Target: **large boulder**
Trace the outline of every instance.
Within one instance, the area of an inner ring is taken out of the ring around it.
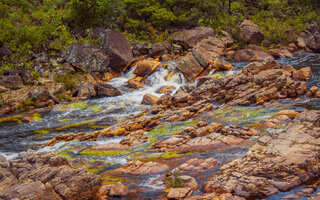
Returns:
[[[109,84],[105,83],[100,83],[86,82],[84,83],[80,83],[76,89],[73,95],[75,97],[79,97],[83,99],[94,97],[107,97],[118,96],[122,94],[118,89]]]
[[[193,47],[199,42],[210,37],[210,36],[214,36],[214,30],[211,28],[200,26],[192,29],[174,33],[169,37],[169,41],[170,40],[174,43],[180,44],[181,45],[185,48],[191,48]]]
[[[11,160],[7,161],[0,155],[0,175],[3,174],[2,178],[0,178],[0,199],[21,199],[44,200],[49,200],[53,199],[62,200],[66,199],[71,200],[78,200],[82,199],[84,200],[95,199],[97,196],[97,192],[101,185],[102,181],[99,176],[92,174],[88,174],[84,168],[73,169],[66,158],[50,153],[43,152],[39,153],[29,150],[30,151],[20,153],[19,155]]]
[[[118,96],[122,94],[121,91],[109,84],[105,83],[96,83],[95,86],[96,93],[98,97],[105,97],[103,96],[109,97]]]
[[[107,29],[105,30],[100,28],[96,28],[94,32],[93,37],[95,39],[100,38],[102,45],[102,49],[104,53],[108,56],[109,60],[109,67],[113,69],[113,70],[117,72],[121,72],[125,67],[133,58],[133,56],[131,48],[125,36],[120,32],[115,30]]]
[[[21,68],[16,68],[18,69],[13,69],[5,70],[3,73],[4,76],[15,75],[16,75],[20,76],[23,82],[23,84],[29,84],[33,83],[33,77],[30,72],[25,69]]]
[[[186,79],[190,81],[194,80],[204,69],[201,65],[193,55],[192,53],[188,53],[186,56],[176,61],[176,65],[178,69],[182,72]]]
[[[304,68],[303,68],[299,70],[294,71],[293,74],[293,78],[297,80],[303,81],[307,81],[311,79],[312,77],[312,72],[310,67],[306,67]]]
[[[234,57],[235,60],[244,61],[255,61],[269,59],[275,59],[272,56],[265,52],[260,50],[250,49],[243,49],[235,52]]]
[[[167,42],[156,42],[158,43],[151,44],[149,48],[149,52],[147,52],[151,55],[148,55],[152,57],[157,56],[162,56],[162,55],[171,51],[171,44]]]
[[[106,72],[108,71],[108,67],[110,63],[110,57],[105,54],[100,48],[94,45],[84,44],[78,43],[74,43],[66,49],[63,53],[63,58],[69,63],[88,72]]]
[[[22,78],[18,75],[10,75],[6,76],[2,76],[1,78],[0,85],[2,85],[7,88],[12,89],[19,89],[23,87],[23,82]]]
[[[252,44],[258,44],[263,41],[265,37],[263,32],[260,28],[260,27],[255,24],[250,20],[246,20],[246,19],[241,23],[240,28],[240,35],[243,39],[246,42]]]
[[[152,60],[143,60],[139,62],[138,61],[136,68],[133,72],[133,74],[134,74],[141,77],[145,77],[151,75],[161,64],[160,62]]]
[[[145,94],[141,103],[141,104],[148,105],[152,105],[156,103],[159,99],[159,98],[153,95],[149,94]]]

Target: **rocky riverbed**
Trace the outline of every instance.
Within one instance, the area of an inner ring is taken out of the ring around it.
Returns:
[[[27,86],[17,90],[3,91],[5,95],[20,93],[24,97],[15,101],[17,107],[28,98],[38,99],[43,108],[19,114],[6,114],[0,118],[0,152],[6,156],[0,156],[0,199],[110,199],[114,198],[133,199],[264,199],[319,199],[319,136],[320,127],[319,98],[319,55],[303,52],[294,52],[297,47],[290,46],[267,53],[252,45],[247,49],[234,52],[228,47],[235,41],[226,33],[217,38],[210,29],[200,27],[188,31],[188,39],[178,34],[171,39],[189,52],[185,56],[170,55],[168,44],[154,44],[150,47],[154,58],[139,57],[124,66],[133,57],[119,56],[118,63],[109,59],[108,53],[116,55],[118,51],[108,51],[113,47],[106,44],[103,50],[87,45],[75,44],[65,52],[64,57],[73,69],[79,68],[101,77],[100,68],[107,61],[120,66],[124,72],[117,71],[110,65],[100,81],[88,76],[73,92],[73,103],[62,103],[55,95],[59,94],[43,87],[51,84],[53,89],[57,89],[56,83],[44,81],[42,86]],[[246,21],[242,25],[243,31],[250,30],[256,33],[248,36],[248,41],[261,40],[260,29]],[[11,73],[4,76],[27,76],[19,72]],[[133,51],[136,55],[144,52],[142,47]],[[83,54],[90,55],[80,60],[76,58]],[[13,101],[4,104],[4,111]],[[234,59],[222,57],[232,54]],[[105,78],[113,74],[106,84]],[[115,37],[116,32],[107,32]],[[252,58],[239,59],[248,56]]]

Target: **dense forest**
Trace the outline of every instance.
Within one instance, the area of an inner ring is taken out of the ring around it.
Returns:
[[[234,25],[246,18],[250,19],[262,28],[266,36],[261,45],[267,45],[271,43],[287,43],[293,40],[296,32],[305,29],[306,25],[312,21],[319,21],[320,4],[319,0],[191,0],[66,0],[1,0],[0,5],[0,45],[8,47],[13,54],[4,58],[5,62],[1,70],[14,67],[14,63],[22,63],[27,68],[32,65],[30,57],[34,54],[45,51],[53,56],[75,41],[79,40],[85,43],[92,43],[96,42],[85,38],[93,27],[113,28],[124,32],[130,41],[142,41],[155,42],[165,40],[171,32],[200,25],[212,27],[217,31],[225,30],[235,35],[237,31]]]

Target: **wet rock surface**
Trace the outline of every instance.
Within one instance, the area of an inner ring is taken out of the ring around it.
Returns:
[[[296,123],[290,125],[285,129],[283,133],[277,134],[273,136],[267,136],[260,138],[259,142],[254,146],[242,160],[235,160],[221,167],[216,175],[212,178],[204,185],[203,190],[207,192],[230,192],[236,195],[248,198],[254,198],[268,196],[283,191],[287,191],[301,184],[317,178],[320,174],[319,167],[319,157],[317,153],[319,150],[319,127],[314,123],[299,120],[311,114],[307,111],[296,116]]]
[[[0,198],[5,200],[14,199],[62,199],[74,200],[83,199],[94,199],[98,190],[101,185],[101,178],[92,174],[88,174],[84,168],[72,169],[69,164],[66,158],[50,153],[36,153],[30,150],[30,151],[21,153],[16,157],[8,161],[2,155],[0,158]]]

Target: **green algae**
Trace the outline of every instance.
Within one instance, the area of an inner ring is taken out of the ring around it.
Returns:
[[[88,149],[86,150],[85,150],[79,153],[80,155],[93,156],[107,156],[114,157],[122,155],[126,155],[130,153],[130,151],[120,150],[105,150],[99,151]]]
[[[84,121],[79,122],[72,124],[67,125],[57,128],[56,129],[56,130],[60,130],[74,128],[85,125],[94,125],[94,122],[97,120],[86,120]]]
[[[0,123],[6,123],[11,122],[22,123],[21,118],[23,118],[23,116],[21,115],[13,115],[15,116],[11,116],[0,118]]]
[[[110,127],[111,126],[106,126],[98,125],[92,124],[94,125],[90,125],[90,128],[94,128],[103,129]]]
[[[90,106],[86,109],[91,110],[96,112],[100,112],[101,110],[100,106],[96,105],[91,105],[93,106]]]
[[[64,157],[68,160],[72,160],[73,158],[69,152],[72,152],[74,150],[72,149],[66,149],[64,150],[59,152],[58,155],[60,155]]]
[[[51,132],[48,130],[35,130],[34,133],[39,134],[48,134]]]
[[[75,109],[83,110],[87,108],[87,103],[82,101],[78,101],[80,102],[77,102],[69,104],[69,106],[73,107]]]
[[[194,120],[196,121],[192,121],[183,123],[183,125],[188,126],[193,126],[199,123],[199,120]]]
[[[36,121],[42,121],[43,120],[41,114],[37,113],[34,113],[32,116],[33,120]]]
[[[71,121],[71,119],[63,118],[58,119],[62,122],[66,122]]]
[[[146,162],[151,161],[155,161],[161,159],[167,159],[176,158],[184,156],[183,154],[180,154],[176,152],[166,152],[159,155],[155,155],[149,154],[142,156],[139,158],[139,154],[136,159],[137,160],[138,160]]]

